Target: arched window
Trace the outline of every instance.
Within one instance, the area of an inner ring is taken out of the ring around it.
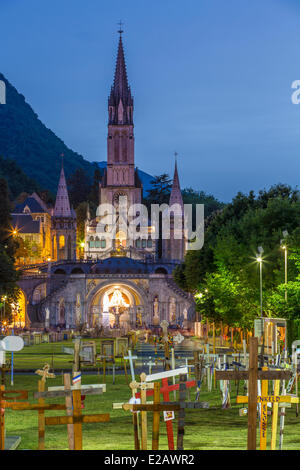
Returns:
[[[65,244],[65,239],[64,235],[60,235],[59,238],[59,246],[60,250],[62,248],[64,248]]]
[[[126,235],[123,231],[119,231],[116,235],[116,248],[121,247],[126,247]]]
[[[95,239],[95,248],[100,248],[101,244],[100,245],[100,240],[97,236]]]
[[[94,237],[91,236],[89,240],[89,246],[90,248],[94,248],[95,246]]]
[[[72,257],[72,244],[71,237],[69,234],[68,238],[68,242],[67,240],[68,246],[67,245],[68,250],[68,259],[71,259]]]
[[[155,270],[155,274],[167,274],[167,270],[165,268],[161,267],[160,267]]]

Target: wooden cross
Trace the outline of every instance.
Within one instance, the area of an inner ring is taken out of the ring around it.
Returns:
[[[273,407],[273,413],[278,414],[278,403],[296,403],[300,400],[296,397],[293,397],[288,395],[284,395],[280,396],[275,394],[275,389],[274,391],[274,395],[268,395],[268,380],[262,380],[261,391],[261,396],[257,396],[257,403],[261,404],[260,434],[260,450],[266,450],[267,438],[267,407],[268,403],[272,403],[275,405],[277,405],[275,409]],[[248,403],[248,396],[237,396],[237,403]],[[276,414],[273,418],[274,425],[277,424],[277,417],[275,422]],[[263,367],[262,370],[266,372],[269,371],[267,367]],[[277,391],[279,392],[279,380],[278,383]],[[271,450],[274,444],[274,439],[271,448]],[[273,437],[274,435],[274,429],[273,431]]]
[[[170,349],[169,342],[168,329],[169,323],[165,320],[163,320],[160,324],[160,325],[162,329],[162,338],[161,340],[163,344],[164,350],[165,361],[165,365],[164,366],[165,370],[169,370],[171,369],[170,358]]]
[[[134,404],[128,403],[123,405],[123,409],[126,410],[146,412],[153,412],[153,423],[152,446],[152,450],[158,450],[159,432],[159,416],[162,411],[179,411],[178,421],[177,450],[183,450],[183,442],[185,419],[185,409],[195,409],[203,408],[202,404],[198,402],[185,402],[186,394],[186,375],[180,375],[179,392],[179,402],[160,402],[160,387],[159,383],[154,383],[154,400],[153,404]]]
[[[257,403],[263,403],[262,412],[263,418],[261,421],[261,446],[264,445],[266,434],[265,424],[267,403],[276,401],[283,402],[287,402],[291,400],[291,397],[286,396],[280,397],[271,397],[267,395],[266,387],[268,383],[267,380],[288,379],[292,373],[290,371],[280,370],[258,370],[258,337],[251,337],[249,344],[249,370],[241,371],[216,371],[216,380],[248,380],[248,396],[242,397],[237,397],[237,403],[248,403],[248,435],[247,450],[256,450],[256,430],[257,408]],[[257,381],[262,379],[262,397],[257,397]]]
[[[59,386],[49,387],[47,391],[39,391],[38,393],[34,393],[34,398],[38,398],[39,400],[43,400],[45,398],[52,398],[65,397],[65,407],[67,416],[73,418],[73,400],[72,402],[73,392],[76,390],[80,392],[80,400],[81,398],[81,393],[83,390],[85,395],[90,394],[88,395],[102,394],[106,390],[106,386],[102,384],[97,384],[83,385],[79,384],[79,389],[77,384],[71,385],[71,379],[70,374],[64,374],[64,386]],[[75,450],[76,440],[80,436],[81,428],[74,429],[74,423],[72,422],[67,424],[68,434],[69,450]],[[39,424],[39,431],[45,430],[45,426],[47,423],[47,418],[45,419]],[[81,402],[80,404],[80,410],[81,408]],[[77,431],[77,437],[75,435]],[[79,429],[79,436],[78,433],[78,429]],[[42,433],[41,436],[42,439]]]
[[[102,360],[103,376],[103,380],[105,383],[106,377],[106,370],[107,362],[112,362],[113,368],[113,384],[115,381],[115,359],[114,355],[97,355],[97,359],[98,359]]]
[[[28,400],[28,391],[24,390],[5,391],[5,386],[0,384],[0,450],[5,450],[5,408],[9,408],[12,403],[19,403],[19,400]]]
[[[202,381],[202,376],[204,365],[204,358],[202,354],[199,360],[199,353],[198,351],[194,351],[194,357],[193,361],[194,367],[194,371],[195,379],[197,383],[196,396],[195,401],[199,401],[200,396],[200,392]]]
[[[2,364],[1,368],[0,366],[1,376],[1,385],[6,385],[6,373],[11,371],[11,366],[8,364]]]
[[[45,425],[73,425],[74,441],[72,445],[72,438],[70,439],[71,434],[69,434],[69,450],[82,450],[82,423],[90,423],[109,422],[110,418],[110,414],[100,414],[82,415],[81,408],[81,389],[71,389],[72,396],[73,412],[71,415],[71,409],[69,405],[63,408],[68,410],[67,416],[47,417],[45,419]],[[65,390],[55,391],[50,391],[37,395],[40,397],[47,397],[70,396],[70,388]],[[85,393],[96,394],[102,393],[102,388],[94,389],[86,390]]]
[[[147,374],[143,373],[140,375],[141,383],[137,383],[134,379],[134,381],[130,383],[130,388],[135,391],[140,388],[141,392],[140,396],[141,398],[141,403],[142,405],[146,404],[146,395],[147,389],[155,388],[153,383],[146,383],[146,375]],[[147,450],[147,413],[143,410],[141,413],[141,449],[143,450]]]
[[[49,364],[45,364],[43,368],[44,369],[39,369],[35,371],[36,374],[42,376],[42,382],[46,383],[45,382],[47,378],[55,378],[55,374],[49,372],[50,368],[50,366]]]
[[[65,406],[58,404],[45,404],[44,402],[40,402],[37,404],[31,404],[27,401],[24,402],[18,401],[23,399],[28,400],[28,391],[21,390],[17,390],[5,391],[4,386],[1,386],[0,397],[0,409],[3,410],[6,408],[10,408],[13,410],[18,411],[35,410],[39,412],[43,412],[43,414],[45,410],[65,410]],[[1,420],[1,431],[3,434],[0,439],[0,449],[4,449],[4,413],[2,413]],[[43,437],[43,429],[39,428],[39,448],[43,449],[42,445]],[[39,413],[39,427],[41,423],[41,416]],[[40,383],[44,386],[44,383],[41,379]],[[13,395],[16,395],[11,398],[9,398]]]
[[[185,374],[187,373],[187,369],[178,368],[171,371],[167,371],[162,373],[155,374],[146,377],[146,381],[153,381],[161,379],[162,383],[162,387],[160,388],[160,392],[163,396],[164,402],[169,402],[170,398],[169,393],[173,391],[179,390],[179,384],[170,385],[167,378],[174,377],[183,373]],[[174,446],[173,427],[172,419],[166,421],[166,425],[169,450],[174,450]],[[187,389],[196,385],[195,380],[184,383]],[[149,389],[146,394],[148,396],[153,396],[153,389]],[[207,408],[208,403],[203,402],[203,408]],[[135,397],[138,398],[140,397],[140,393],[136,393]]]

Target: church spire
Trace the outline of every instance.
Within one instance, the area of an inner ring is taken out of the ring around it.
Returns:
[[[174,204],[179,204],[182,208],[183,210],[183,201],[180,186],[178,173],[177,164],[177,154],[175,151],[175,165],[173,181],[169,204],[171,206]]]
[[[66,181],[64,172],[63,161],[62,162],[61,171],[60,176],[57,193],[55,205],[54,210],[54,214],[53,212],[54,217],[72,217],[72,216],[69,199]]]
[[[133,100],[128,82],[125,59],[122,37],[123,30],[122,29],[118,30],[120,34],[114,80],[108,102],[109,112],[109,123],[117,125],[120,124],[133,124]]]

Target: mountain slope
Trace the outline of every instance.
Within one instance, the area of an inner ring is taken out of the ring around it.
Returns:
[[[60,155],[64,153],[64,164],[65,172],[67,177],[71,174],[78,168],[83,168],[90,178],[93,176],[95,165],[85,160],[82,156],[68,148],[60,138],[59,138],[39,120],[37,115],[26,101],[23,95],[19,93],[0,72],[0,80],[4,81],[6,85],[6,105],[0,105],[0,154],[2,157],[15,160],[28,177],[34,179],[43,187],[50,190],[51,192],[56,193],[61,164],[61,159]]]
[[[14,160],[10,159],[5,159],[0,156],[0,178],[5,178],[7,182],[9,190],[9,195],[10,199],[15,199],[20,193],[24,192],[31,193],[35,191],[39,191],[41,189],[37,183],[26,175],[17,164]]]

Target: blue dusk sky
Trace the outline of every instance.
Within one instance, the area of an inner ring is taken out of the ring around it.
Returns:
[[[113,79],[118,40],[117,24],[120,19],[124,22],[124,43],[129,81],[135,101],[135,133],[136,165],[151,174],[174,173],[174,151],[178,151],[178,163],[181,186],[205,191],[224,201],[229,201],[239,191],[258,190],[280,182],[295,186],[299,183],[300,163],[300,105],[291,104],[292,82],[300,78],[300,0],[294,0],[87,0],[0,0],[0,70],[25,98],[48,128],[52,129],[71,148],[92,162],[106,160],[107,100]]]

